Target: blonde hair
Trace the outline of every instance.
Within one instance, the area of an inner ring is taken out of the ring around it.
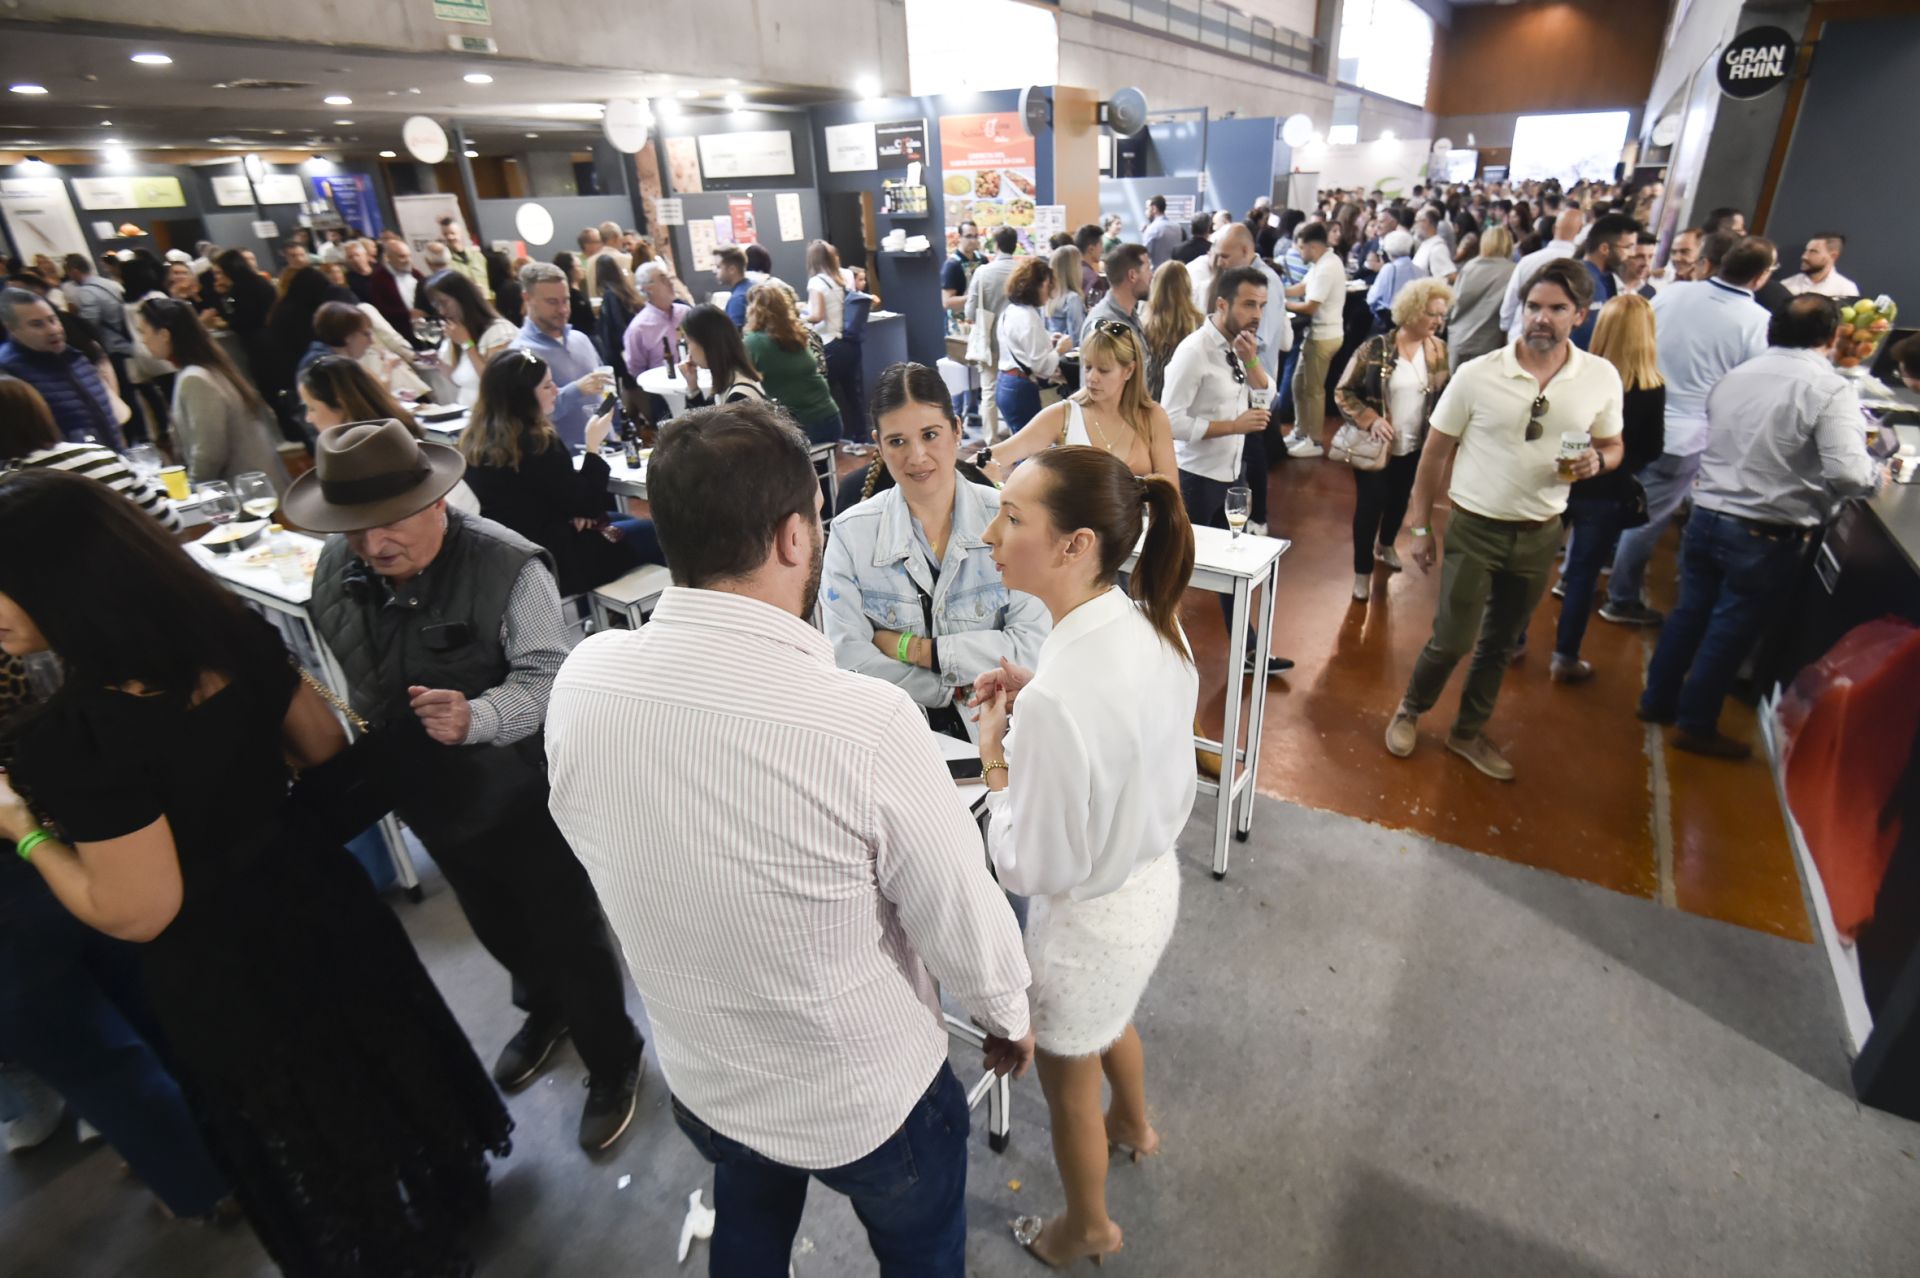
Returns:
[[[753,286],[748,293],[745,332],[766,332],[782,350],[791,352],[806,348],[810,331],[800,322],[788,293],[778,284],[769,282]]]
[[[1078,295],[1084,304],[1085,296],[1082,269],[1082,256],[1078,248],[1070,244],[1054,250],[1050,257],[1054,286],[1053,296],[1049,300],[1046,310],[1049,315],[1057,315],[1062,311],[1069,295]]]
[[[1170,359],[1175,348],[1204,322],[1205,317],[1193,301],[1191,276],[1186,265],[1170,259],[1153,273],[1144,329],[1148,350],[1163,362]]]
[[[1454,297],[1453,290],[1441,279],[1429,277],[1414,280],[1404,285],[1394,297],[1391,308],[1391,316],[1395,326],[1404,326],[1423,313],[1434,298],[1441,297],[1451,304]]]
[[[1513,247],[1512,235],[1504,225],[1497,225],[1486,230],[1481,234],[1478,256],[1484,258],[1511,258]]]
[[[1601,310],[1590,344],[1590,353],[1608,360],[1619,371],[1624,389],[1648,389],[1665,385],[1657,365],[1655,315],[1648,300],[1636,293],[1624,293],[1608,301]]]
[[[1129,427],[1145,446],[1151,448],[1152,401],[1147,390],[1144,354],[1130,326],[1123,332],[1112,332],[1103,324],[1093,326],[1081,349],[1082,368],[1110,362],[1116,367],[1131,366],[1132,371],[1123,385],[1119,398],[1119,411]],[[1084,387],[1071,397],[1084,406],[1090,398]]]

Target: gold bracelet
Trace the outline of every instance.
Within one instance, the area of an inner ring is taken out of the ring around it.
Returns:
[[[982,777],[983,784],[987,781],[993,771],[998,770],[1008,772],[1008,765],[1004,759],[985,761],[983,768]],[[1010,782],[1010,771],[1008,778]]]

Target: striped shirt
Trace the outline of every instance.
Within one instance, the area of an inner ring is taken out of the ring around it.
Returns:
[[[553,814],[593,881],[645,1002],[662,1070],[677,1099],[712,1128],[785,1165],[814,1170],[843,1166],[869,1154],[897,1132],[949,1054],[934,978],[993,1034],[1017,1039],[1028,1033],[1028,968],[1012,913],[987,872],[982,845],[913,701],[895,685],[836,668],[830,641],[795,616],[744,595],[671,587],[645,628],[592,635],[570,654],[554,685],[546,726]]]
[[[162,490],[133,471],[118,454],[98,444],[63,442],[31,453],[21,459],[20,465],[47,468],[82,475],[104,484],[124,496],[171,531],[179,531],[182,525],[177,510]]]

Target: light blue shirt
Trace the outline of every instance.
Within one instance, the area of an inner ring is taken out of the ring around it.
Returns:
[[[1765,523],[1815,526],[1828,522],[1845,498],[1872,494],[1878,479],[1877,467],[1866,446],[1864,420],[1855,390],[1819,350],[1771,348],[1728,373],[1710,394],[1710,413],[1716,425],[1705,449],[1694,494],[1698,507]]]
[[[1378,311],[1390,311],[1395,297],[1402,287],[1414,280],[1427,277],[1430,272],[1418,265],[1409,257],[1392,258],[1381,270],[1368,291],[1367,298],[1369,308]]]
[[[1171,258],[1172,253],[1186,238],[1184,228],[1174,225],[1164,214],[1156,217],[1143,229],[1142,243],[1148,250],[1152,267],[1156,270]]]
[[[554,383],[561,388],[551,419],[556,432],[573,452],[583,449],[586,425],[597,405],[572,385],[604,362],[587,335],[569,326],[559,340],[550,337],[528,319],[508,349],[525,349],[548,363]]]
[[[938,708],[1003,658],[1032,669],[1052,622],[1038,598],[1006,588],[982,535],[1000,508],[996,490],[958,479],[952,523],[937,578],[931,567],[930,551],[898,487],[891,488],[835,516],[823,561],[821,607],[824,632],[834,646],[836,665],[897,684],[923,707]],[[927,635],[921,592],[931,598],[940,668],[927,669],[881,654],[872,641],[877,629]]]
[[[1679,457],[1696,455],[1707,449],[1709,428],[1708,396],[1731,369],[1767,351],[1768,312],[1754,298],[1752,292],[1717,279],[1674,284],[1661,292],[1651,302],[1655,317],[1658,365],[1666,385],[1665,454]]]

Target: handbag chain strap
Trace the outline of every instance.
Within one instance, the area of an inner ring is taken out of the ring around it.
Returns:
[[[333,709],[347,719],[357,733],[368,733],[371,725],[335,692],[303,667],[296,666],[302,681]]]

